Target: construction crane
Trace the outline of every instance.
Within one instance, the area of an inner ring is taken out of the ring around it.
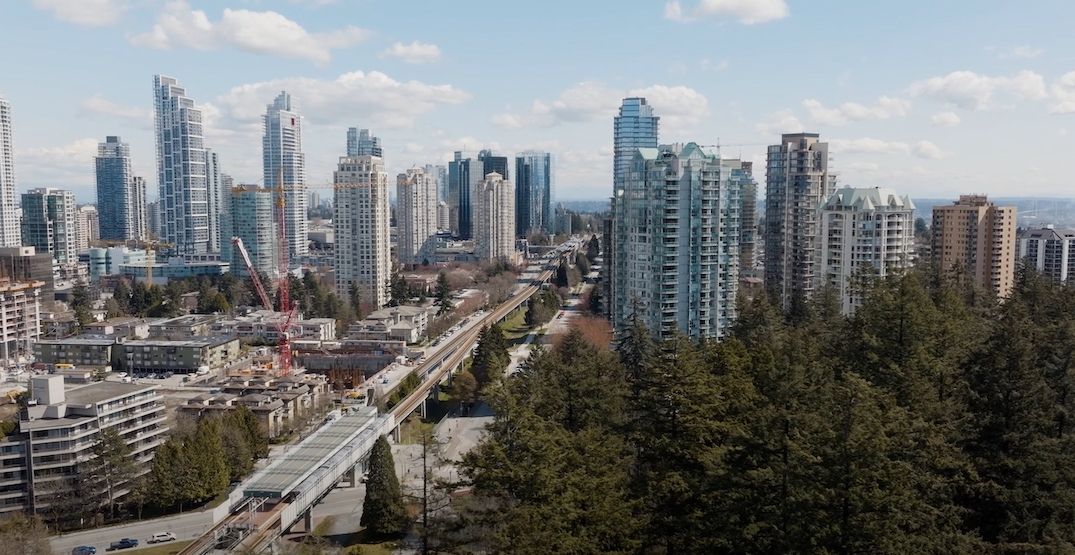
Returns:
[[[286,273],[281,280],[284,284],[280,289],[281,310],[284,314],[283,318],[275,322],[278,337],[279,361],[280,372],[283,376],[291,373],[290,329],[293,323],[296,312],[290,305],[287,293],[287,278]],[[253,262],[240,237],[232,237],[232,244],[240,254],[251,278],[255,291],[263,306],[270,312],[276,311],[267,291],[261,281]]]

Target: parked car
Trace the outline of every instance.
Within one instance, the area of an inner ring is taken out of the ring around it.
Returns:
[[[71,555],[96,555],[97,549],[93,546],[79,546],[72,549]]]
[[[160,532],[152,535],[146,542],[151,544],[155,543],[160,543],[177,540],[175,534],[170,532]]]
[[[131,548],[139,546],[139,540],[131,538],[125,538],[118,541],[111,543],[107,551],[112,551]]]

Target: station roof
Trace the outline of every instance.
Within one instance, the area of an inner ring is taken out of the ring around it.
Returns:
[[[377,409],[373,407],[364,407],[356,412],[349,413],[325,425],[305,440],[294,446],[281,457],[252,479],[251,483],[244,488],[245,495],[249,497],[258,497],[281,498],[295,490],[297,486],[331,459],[364,431],[373,425],[377,415]]]

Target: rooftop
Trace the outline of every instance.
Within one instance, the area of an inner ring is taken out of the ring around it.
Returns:
[[[153,389],[157,386],[143,384],[102,381],[64,391],[67,405],[91,405]]]
[[[377,415],[376,407],[363,407],[359,412],[346,415],[324,426],[308,438],[294,447],[275,462],[251,479],[244,492],[248,496],[280,498],[292,492],[303,481],[343,449],[347,448],[349,443],[373,425]]]
[[[231,336],[209,336],[211,337],[184,339],[180,340],[158,339],[142,339],[130,340],[124,343],[126,345],[130,347],[147,346],[172,347],[214,347],[234,341],[238,342],[238,338]]]
[[[118,343],[114,337],[90,334],[81,335],[59,339],[44,339],[36,341],[37,344],[48,345],[79,345],[102,346],[109,346]]]

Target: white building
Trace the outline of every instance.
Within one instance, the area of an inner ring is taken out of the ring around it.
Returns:
[[[383,160],[375,156],[340,157],[334,181],[335,273],[335,283],[338,294],[347,298],[352,284],[357,284],[362,303],[379,309],[389,301],[388,288],[391,272],[388,179]]]
[[[293,107],[291,96],[284,90],[268,105],[264,119],[263,152],[263,182],[266,188],[274,189],[281,185],[278,181],[282,178],[284,193],[285,230],[288,247],[289,267],[297,267],[301,257],[308,255],[308,227],[304,153],[302,148],[301,117]]]
[[[815,287],[833,286],[839,294],[842,314],[851,314],[862,302],[859,280],[878,278],[910,268],[913,262],[914,244],[914,205],[908,196],[900,196],[887,188],[858,188],[844,187],[839,189],[822,204],[820,212],[820,266]]]
[[[737,160],[720,160],[717,150],[692,143],[637,149],[631,164],[625,170],[622,186],[613,199],[611,297],[613,326],[619,332],[629,325],[634,314],[658,336],[665,336],[675,330],[693,338],[718,338],[724,335],[736,317],[736,296],[738,289],[740,186],[741,161]]]
[[[41,336],[40,305],[40,294],[46,282],[38,281],[0,281],[0,358],[3,362],[3,369],[13,369],[19,361],[19,355],[32,353],[32,343]]]
[[[437,229],[443,231],[450,231],[450,218],[451,212],[448,203],[444,201],[439,201],[437,208]]]
[[[211,194],[206,165],[206,151],[204,143],[202,113],[174,78],[158,75],[154,79],[155,124],[159,194],[160,234],[162,241],[173,244],[176,253],[182,255],[215,253],[219,247],[219,231],[215,238],[210,220],[219,217],[219,212],[211,212]]]
[[[438,207],[436,183],[434,176],[427,174],[422,168],[414,167],[397,176],[397,254],[401,263],[411,265],[423,264],[430,259],[435,246]]]
[[[11,108],[9,102],[5,98],[0,98],[0,247],[5,246],[16,247],[21,245],[19,216],[18,215],[16,197],[14,152]]]
[[[475,255],[480,261],[493,260],[513,261],[516,257],[515,240],[515,192],[512,183],[504,178],[498,173],[493,172],[486,175],[484,180],[476,186],[472,201],[474,221],[473,232],[475,248]]]
[[[1028,230],[1019,241],[1019,258],[1045,276],[1059,283],[1075,282],[1075,229],[1057,230],[1050,226],[1045,228]]]
[[[92,205],[83,205],[78,208],[76,217],[78,225],[77,240],[77,251],[80,252],[88,248],[91,243],[100,239],[100,233],[99,214],[96,207]]]

